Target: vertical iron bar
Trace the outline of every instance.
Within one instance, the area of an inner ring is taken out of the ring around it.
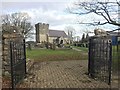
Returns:
[[[105,48],[103,47],[104,43],[103,45],[104,40],[101,38],[101,40],[99,40],[99,46],[100,44],[99,49],[100,47],[99,54],[100,52],[99,59],[100,57],[99,62],[100,65],[99,66],[100,73],[99,71],[101,81],[103,79],[103,75],[102,74],[104,73],[101,73],[103,70],[102,66],[103,68],[103,59],[104,55],[103,57],[104,53],[103,55],[104,52],[102,48]],[[101,65],[100,63],[101,61]]]
[[[97,48],[98,46],[97,51],[97,62],[96,60],[97,64],[97,76],[100,80],[101,79],[101,75],[100,70],[101,72],[101,68],[100,61],[102,65],[101,58],[101,44],[102,46],[101,41],[102,43],[101,39],[99,40],[98,39],[98,44]]]
[[[106,49],[105,51],[106,47],[105,49],[106,45],[104,38],[102,43],[103,45],[103,54],[104,52],[103,57],[103,61],[107,60],[106,59],[106,55],[104,54],[107,54]],[[103,66],[104,68],[102,68],[102,72],[101,76],[104,81],[104,76],[103,75],[105,71],[104,71],[105,66],[105,62],[103,62]]]
[[[118,47],[118,88],[120,88],[120,68],[119,65],[120,65],[120,43],[119,43],[119,47]],[[119,41],[120,42],[120,41]]]
[[[112,43],[111,42],[109,43],[110,47],[110,52],[109,56],[110,54],[109,58],[110,56],[109,61],[108,69],[109,71],[109,80],[108,84],[111,85],[111,72],[112,60]]]
[[[87,53],[89,53],[88,66],[88,75],[92,74],[91,73],[90,71],[92,70],[90,70],[91,68],[90,64],[91,58],[90,59],[91,55],[91,37],[89,40],[89,52]]]
[[[107,44],[108,40],[109,39],[104,39],[104,46],[105,44],[104,49],[105,49],[104,53],[106,54],[104,58],[103,56],[104,61],[104,65],[103,74],[102,73],[104,82],[106,82],[106,72],[107,74],[106,68],[108,64],[107,65],[108,58],[109,57],[107,57],[109,52],[108,51],[108,42]],[[108,72],[109,72],[109,71],[108,70]]]
[[[92,62],[92,68],[91,66],[92,70],[92,77],[95,78],[95,49],[96,43],[94,38],[93,37],[92,44],[93,48],[92,46],[93,52],[93,60],[91,60]]]
[[[13,50],[12,46],[13,44],[11,40],[10,42],[10,55],[11,67],[11,79],[12,89],[14,89],[14,82],[13,69],[13,52],[12,48]]]
[[[23,39],[23,43],[24,49],[24,58],[25,64],[24,62],[25,66],[25,75],[27,73],[26,70],[26,50],[25,39]]]
[[[119,74],[120,70],[120,66],[119,68],[120,62],[119,63],[120,58],[119,55],[120,57],[120,51],[118,50],[120,50],[119,46],[120,48],[119,44],[120,45],[119,41],[120,42],[118,39],[120,36],[117,36],[117,53],[116,51],[117,55],[117,59],[118,65],[117,66],[119,67],[117,67],[118,79],[117,77],[118,81],[118,88],[120,88],[119,84],[120,85],[119,81],[120,83],[120,72]]]

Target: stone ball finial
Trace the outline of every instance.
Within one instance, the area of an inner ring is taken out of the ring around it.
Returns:
[[[94,29],[94,34],[97,35],[107,35],[107,32],[104,30],[99,28],[95,28],[97,29]]]

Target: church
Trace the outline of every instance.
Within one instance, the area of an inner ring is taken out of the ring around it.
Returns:
[[[49,29],[49,24],[41,23],[37,23],[36,25],[35,23],[36,33],[36,42],[38,43],[47,42],[52,43],[56,42],[61,44],[65,44],[69,43],[69,40],[67,34],[62,30],[55,30]]]

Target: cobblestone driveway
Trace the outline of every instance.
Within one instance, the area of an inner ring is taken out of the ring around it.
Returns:
[[[38,62],[34,63],[33,67],[30,71],[31,75],[28,76],[22,83],[21,85],[20,83],[20,87],[35,88],[106,88],[110,87],[105,83],[100,81],[95,81],[94,79],[90,79],[85,73],[87,72],[87,61],[85,60],[72,60],[70,61],[54,61],[42,62]]]

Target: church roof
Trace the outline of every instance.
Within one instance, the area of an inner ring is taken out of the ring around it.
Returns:
[[[64,31],[56,30],[49,30],[49,36],[52,37],[62,37],[60,36],[64,37],[67,37],[66,33]]]

